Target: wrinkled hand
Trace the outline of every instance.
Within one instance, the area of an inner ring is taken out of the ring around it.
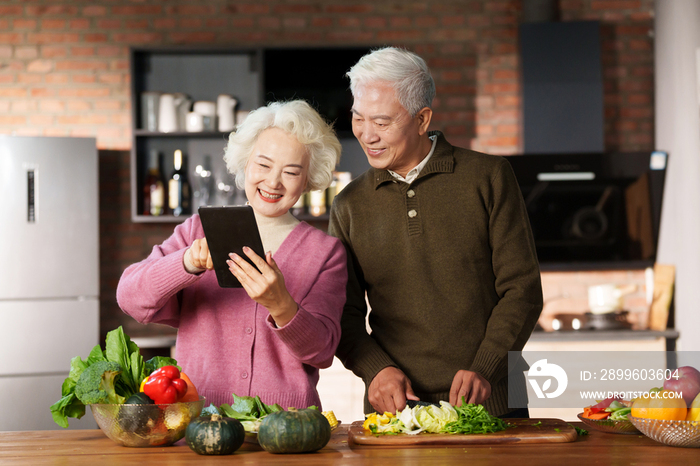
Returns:
[[[476,372],[464,370],[459,370],[453,379],[450,392],[450,397],[449,402],[454,406],[461,406],[462,402],[462,396],[464,396],[467,403],[480,404],[484,402],[491,394],[491,386],[489,382]]]
[[[405,408],[407,399],[412,400],[420,400],[413,392],[410,381],[402,371],[395,367],[389,366],[378,372],[371,382],[368,389],[368,400],[374,409],[379,413],[389,412],[394,413]]]
[[[270,252],[266,254],[264,260],[250,248],[244,246],[243,251],[256,265],[257,269],[250,264],[246,260],[234,253],[230,254],[231,259],[227,261],[230,271],[239,281],[247,293],[252,299],[266,308],[279,327],[286,325],[294,316],[298,310],[298,306],[289,293],[285,285],[284,278]]]
[[[196,273],[205,270],[213,270],[213,264],[206,238],[202,238],[195,240],[185,253],[184,257],[185,267],[190,273]]]

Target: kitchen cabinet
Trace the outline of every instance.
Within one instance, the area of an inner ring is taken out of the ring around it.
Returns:
[[[181,222],[188,216],[176,217],[167,214],[162,216],[143,215],[144,202],[142,188],[147,169],[148,155],[152,150],[157,150],[162,158],[161,173],[167,179],[173,171],[173,155],[176,150],[181,149],[187,157],[187,167],[192,187],[196,190],[196,181],[192,177],[194,167],[204,164],[204,155],[211,155],[212,170],[226,186],[233,186],[233,179],[226,171],[222,158],[229,133],[214,131],[188,132],[181,129],[171,132],[148,131],[142,117],[141,96],[143,92],[176,93],[185,93],[192,102],[203,101],[215,102],[220,94],[233,95],[238,101],[237,110],[248,111],[263,105],[262,60],[262,50],[257,48],[203,48],[171,47],[167,48],[130,48],[132,127],[132,143],[130,164],[131,176],[131,216],[133,222]]]

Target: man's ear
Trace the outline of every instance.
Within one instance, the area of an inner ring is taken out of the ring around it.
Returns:
[[[427,133],[431,120],[433,111],[428,107],[423,107],[417,114],[415,118],[417,118],[419,123],[419,133],[421,136]]]

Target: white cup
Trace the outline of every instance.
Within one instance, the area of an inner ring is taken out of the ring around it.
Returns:
[[[203,117],[201,114],[194,112],[188,112],[186,118],[186,130],[189,132],[202,132],[204,129],[203,121]]]
[[[623,306],[623,291],[613,284],[603,284],[601,285],[592,286],[588,288],[588,296],[590,311],[594,314],[603,314],[622,310]]]

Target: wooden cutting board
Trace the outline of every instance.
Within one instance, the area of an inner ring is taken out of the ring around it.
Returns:
[[[576,430],[565,421],[558,419],[507,419],[506,422],[514,426],[503,431],[486,434],[440,434],[422,433],[414,435],[403,434],[391,435],[375,435],[363,429],[362,425],[363,421],[355,421],[348,430],[348,440],[351,445],[376,446],[458,446],[482,444],[516,444],[539,443],[561,443],[574,441],[577,436]]]

